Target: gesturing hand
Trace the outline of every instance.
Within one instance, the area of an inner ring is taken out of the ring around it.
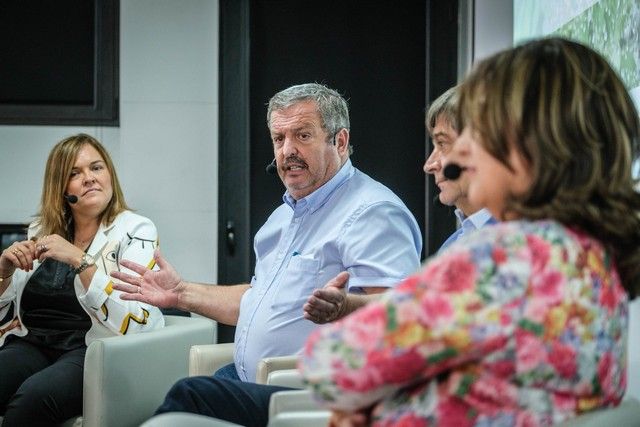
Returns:
[[[347,297],[345,286],[349,278],[349,273],[345,272],[341,272],[327,283],[322,289],[316,289],[303,306],[303,314],[305,318],[319,324],[328,323],[340,318],[346,313]]]
[[[137,263],[123,259],[119,264],[139,274],[138,276],[116,271],[111,272],[111,276],[125,283],[114,283],[113,288],[122,292],[121,299],[138,301],[150,304],[160,308],[176,307],[177,303],[178,288],[181,283],[181,278],[175,270],[162,256],[159,249],[155,249],[154,258],[159,267],[159,271],[153,271]]]

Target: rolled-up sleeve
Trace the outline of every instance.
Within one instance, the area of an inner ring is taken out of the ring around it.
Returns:
[[[364,206],[356,212],[351,219],[347,221],[339,242],[343,256],[343,264],[351,275],[349,286],[350,291],[358,291],[366,287],[392,287],[409,275],[415,272],[420,266],[420,255],[422,247],[421,232],[415,220],[411,214],[405,207],[391,202],[386,201]]]

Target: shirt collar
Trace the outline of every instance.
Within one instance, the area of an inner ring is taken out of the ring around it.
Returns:
[[[460,209],[455,209],[455,214],[461,224],[461,227],[466,230],[469,229],[478,229],[482,227],[489,222],[493,220],[490,212],[486,209],[482,209],[467,217],[464,214]]]
[[[319,188],[307,196],[297,201],[286,191],[283,196],[283,202],[294,210],[306,207],[309,209],[314,210],[322,206],[333,192],[337,188],[355,173],[355,170],[349,158],[333,177]]]

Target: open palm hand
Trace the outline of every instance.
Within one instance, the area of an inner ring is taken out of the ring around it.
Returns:
[[[154,258],[160,270],[154,271],[134,262],[126,260],[121,260],[121,265],[138,274],[134,275],[117,271],[112,271],[111,276],[121,281],[120,283],[114,283],[113,288],[122,292],[121,298],[124,300],[132,300],[150,304],[160,308],[166,308],[175,307],[177,303],[178,288],[182,280],[176,271],[162,256],[158,248],[154,253]]]

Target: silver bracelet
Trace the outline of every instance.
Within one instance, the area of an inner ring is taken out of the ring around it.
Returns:
[[[81,264],[78,267],[74,269],[74,274],[79,274],[89,267],[93,265],[95,265],[95,261],[93,257],[92,257],[86,253],[82,256],[81,260]]]

